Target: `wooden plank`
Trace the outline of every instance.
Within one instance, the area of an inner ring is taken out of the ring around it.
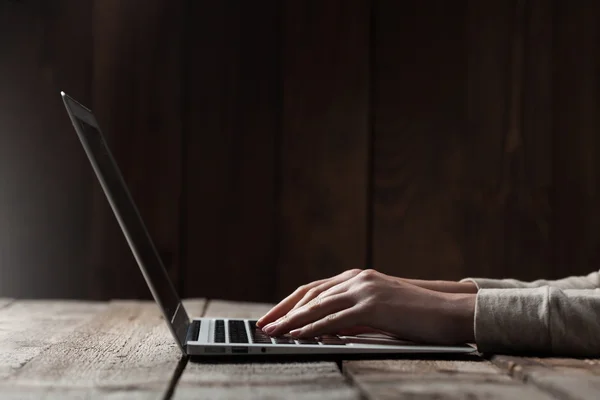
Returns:
[[[504,257],[503,276],[526,280],[552,276],[551,256],[552,248],[550,229],[551,217],[550,207],[551,165],[551,103],[551,89],[552,25],[552,8],[550,2],[533,2],[518,0],[513,5],[514,14],[511,35],[509,99],[503,148],[501,195],[504,218]],[[545,28],[538,37],[534,36],[541,28]]]
[[[259,318],[272,308],[274,304],[243,302],[236,302],[220,300],[211,300],[209,303],[204,316],[207,317],[215,317],[215,316],[227,318]]]
[[[530,0],[525,3],[525,21],[524,44],[525,50],[523,72],[523,132],[524,148],[528,154],[526,162],[528,174],[526,181],[538,190],[547,190],[548,186],[552,184],[552,118],[553,94],[552,87],[554,58],[553,53],[555,19],[553,13],[554,9],[553,3],[545,0]]]
[[[4,298],[0,298],[0,309],[7,307],[15,301],[14,299]]]
[[[71,331],[105,309],[106,305],[102,303],[96,303],[73,301],[59,301],[49,302],[43,301],[21,300],[12,303],[8,300],[2,299],[0,313],[0,365],[0,379],[5,380],[17,373],[33,359],[53,345],[59,343],[67,337]]]
[[[369,66],[370,2],[365,0],[343,0],[325,1],[285,1],[283,16],[283,119],[282,123],[281,164],[280,252],[278,264],[278,297],[284,296],[301,284],[336,274],[350,268],[365,267],[367,263],[367,235],[370,138],[369,133]]]
[[[600,154],[600,142],[598,138],[600,99],[597,88],[599,83],[598,70],[600,63],[600,30],[596,22],[600,16],[600,4],[596,2],[555,2],[555,14],[557,18],[555,32],[553,82],[554,86],[553,129],[553,158],[554,186],[552,203],[553,209],[553,229],[554,259],[557,265],[557,271],[564,276],[586,274],[596,269],[600,258],[600,212],[597,206],[600,195],[600,164],[597,160]]]
[[[172,280],[179,286],[179,223],[180,219],[179,198],[181,190],[181,110],[182,106],[181,45],[183,38],[183,1],[137,0],[124,2],[110,0],[94,3],[92,48],[94,53],[92,84],[93,93],[91,105],[142,216]],[[87,167],[89,183],[94,193],[91,202],[89,244],[87,251],[91,283],[89,290],[95,298],[150,298],[150,293],[98,182],[91,169]]]
[[[425,360],[412,359],[402,360],[345,361],[343,365],[345,374],[359,387],[366,399],[412,399],[416,398],[455,399],[506,399],[521,398],[545,400],[549,400],[553,398],[535,388],[513,380],[487,361]]]
[[[103,398],[107,397],[124,398],[128,395],[132,398],[160,398],[166,393],[177,370],[181,354],[163,319],[155,302],[114,301],[110,303],[102,312],[97,314],[85,324],[74,327],[69,334],[63,337],[32,360],[4,379],[2,385],[13,391],[21,390],[25,393],[38,393],[47,391],[50,398],[74,397],[83,392],[87,398]],[[187,301],[190,313],[200,314],[203,308],[203,299]]]
[[[330,398],[335,399],[359,399],[359,393],[347,384],[334,362],[283,363],[205,363],[200,360],[191,360],[182,375],[174,395],[175,399],[209,398],[250,399],[275,398],[314,399]],[[211,301],[204,317],[258,318],[271,307],[265,304],[219,301]]]
[[[25,393],[22,388],[1,387],[2,393],[2,398],[6,400],[76,400],[87,399],[132,400],[152,399],[155,400],[163,399],[162,395],[155,392],[136,388],[130,390],[116,391],[117,392],[85,389],[70,389],[46,387],[44,388],[28,388]]]
[[[552,91],[553,35],[553,3],[542,0],[527,1],[517,0],[512,34],[511,77],[511,100],[506,138],[504,146],[503,174],[507,193],[504,202],[504,264],[501,276],[531,280],[541,278],[549,279],[556,278],[552,260],[552,212],[551,208],[552,182],[552,109],[553,95]]]
[[[495,366],[489,362],[475,356],[470,358],[472,360],[458,361],[442,357],[439,359],[421,359],[399,360],[375,360],[353,361],[344,361],[343,366],[345,372],[354,376],[407,374],[452,374],[457,373],[487,375],[498,375],[501,371]]]
[[[523,357],[504,355],[497,355],[492,358],[493,363],[504,370],[508,371],[512,375],[521,379],[526,379],[524,373],[528,371],[537,370],[549,372],[554,371],[559,372],[563,370],[569,372],[580,372],[583,374],[593,374],[600,375],[600,359],[584,359],[562,358],[555,358]]]
[[[184,182],[185,224],[184,253],[186,266],[185,295],[215,298],[223,295],[224,287],[214,282],[226,282],[227,296],[230,300],[271,301],[273,296],[276,247],[275,225],[276,207],[275,169],[279,119],[279,69],[280,5],[276,0],[258,2],[236,1],[216,2],[188,1],[185,55],[185,139]]]
[[[584,360],[552,358],[545,359],[537,358],[525,358],[510,356],[494,356],[493,362],[516,378],[535,386],[559,399],[597,399],[600,394],[600,360]]]
[[[0,291],[3,295],[24,298],[86,298],[85,283],[87,268],[83,267],[88,212],[86,208],[89,192],[86,187],[86,172],[87,161],[64,109],[59,94],[60,90],[66,90],[84,100],[89,100],[89,84],[91,51],[89,45],[92,36],[90,20],[93,5],[91,1],[58,0],[54,1],[0,2],[0,132],[0,181],[2,185],[0,192],[0,276]]]
[[[375,13],[373,91],[374,134],[373,243],[373,264],[376,269],[395,275],[428,279],[456,279],[462,276],[466,255],[460,239],[464,234],[463,216],[460,202],[461,186],[464,182],[466,116],[466,76],[465,35],[466,1],[415,1],[404,2],[387,0],[375,2]]]
[[[465,228],[463,247],[465,256],[465,275],[473,275],[495,277],[504,277],[505,262],[504,257],[505,236],[504,231],[504,208],[507,196],[510,192],[510,175],[506,176],[504,144],[508,127],[506,118],[510,95],[510,65],[513,37],[514,1],[492,1],[485,4],[477,1],[468,1],[468,40],[467,44],[468,64],[468,131],[466,135],[465,186],[463,197]]]

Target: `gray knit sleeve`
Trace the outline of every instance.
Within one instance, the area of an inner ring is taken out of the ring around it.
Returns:
[[[472,282],[476,285],[478,289],[487,289],[496,288],[500,289],[515,288],[535,288],[547,286],[563,289],[595,289],[600,288],[600,272],[594,272],[584,276],[573,276],[558,280],[538,280],[531,282],[527,282],[511,279],[497,279],[475,278],[467,278],[460,281],[463,282]]]
[[[513,289],[482,289],[477,293],[475,316],[475,337],[478,350],[485,353],[539,353],[558,356],[566,356],[595,357],[600,356],[600,289],[575,290],[571,289],[562,290],[556,287],[546,286],[535,288]]]

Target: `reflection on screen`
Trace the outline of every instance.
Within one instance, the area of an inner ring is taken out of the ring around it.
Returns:
[[[103,138],[98,130],[79,118],[77,120],[82,130],[90,152],[97,165],[96,173],[105,184],[103,188],[107,196],[111,200],[114,213],[120,221],[121,227],[127,237],[141,269],[148,284],[152,289],[157,301],[162,305],[171,321],[179,302],[179,298],[161,262],[123,179],[119,169],[111,155]]]

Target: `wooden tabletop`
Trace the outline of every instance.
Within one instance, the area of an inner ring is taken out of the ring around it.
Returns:
[[[475,356],[468,360],[423,358],[417,359],[370,360],[334,362],[206,363],[183,360],[154,302],[124,301],[101,302],[12,300],[0,299],[0,399],[165,399],[227,398],[374,399],[422,398],[431,399],[600,399],[600,360],[522,358],[498,356],[488,360]],[[256,318],[268,309],[268,305],[194,299],[184,301],[190,315]]]

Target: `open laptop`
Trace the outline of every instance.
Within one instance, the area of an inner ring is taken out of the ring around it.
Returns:
[[[190,319],[163,265],[117,165],[104,139],[98,124],[92,112],[63,92],[61,93],[65,106],[95,173],[154,298],[162,311],[168,326],[177,344],[184,355],[203,356],[275,355],[348,354],[440,353],[468,353],[476,351],[472,346],[439,346],[419,345],[383,337],[354,337],[330,335],[308,339],[296,340],[288,336],[278,337],[269,337],[256,327],[256,320],[217,318],[198,318]]]

